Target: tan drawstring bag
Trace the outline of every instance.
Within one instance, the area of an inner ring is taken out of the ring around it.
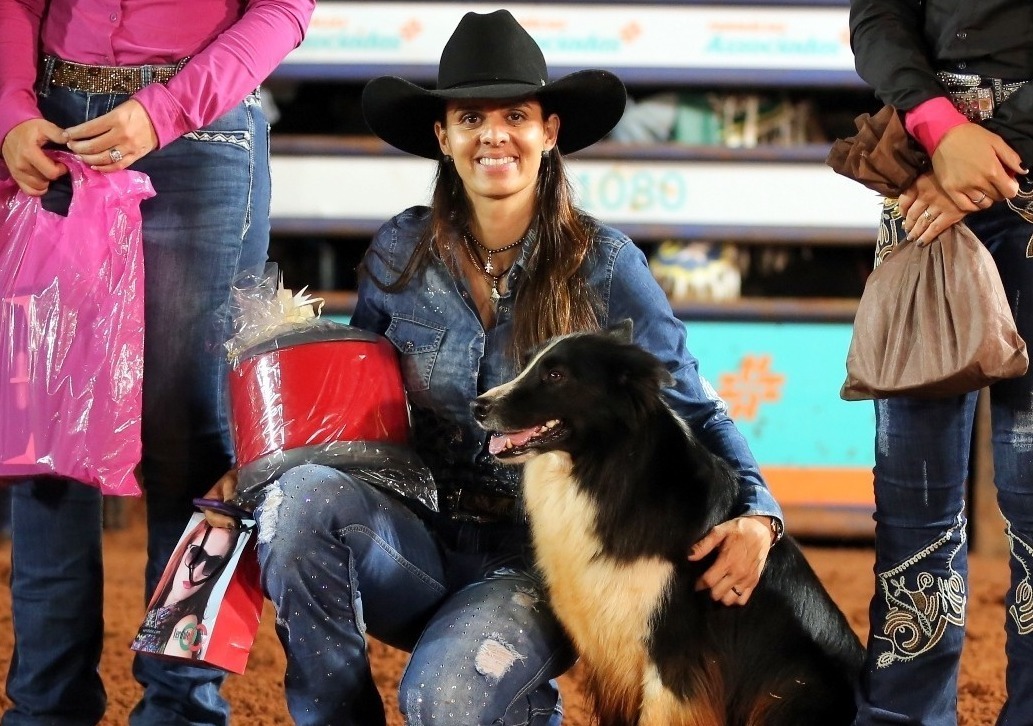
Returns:
[[[1027,347],[1017,331],[995,263],[985,245],[962,222],[951,227],[926,248],[910,243],[899,246],[869,276],[858,307],[846,363],[847,376],[840,393],[845,401],[907,395],[925,397],[950,396],[977,390],[996,381],[1025,374],[1028,366]]]
[[[869,276],[858,307],[846,363],[847,377],[840,394],[845,401],[898,396],[950,396],[977,390],[995,381],[1024,374],[1028,366],[1026,346],[1016,329],[995,262],[981,241],[964,224],[959,222],[926,247],[910,244],[897,245]],[[884,106],[876,115],[862,114],[855,119],[857,135],[835,141],[825,162],[837,172],[889,198],[899,197],[929,165],[928,155],[908,136],[896,107]],[[883,225],[893,224],[884,211]],[[885,241],[897,239],[888,232]]]

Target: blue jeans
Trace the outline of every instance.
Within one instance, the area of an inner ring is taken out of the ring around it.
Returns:
[[[251,96],[204,130],[186,135],[135,163],[132,167],[149,175],[157,196],[142,202],[146,320],[141,474],[147,502],[148,560],[145,581],[148,599],[193,509],[190,499],[205,492],[232,464],[232,453],[223,402],[226,361],[222,343],[232,331],[225,309],[236,274],[265,263],[269,231],[268,126],[256,96]],[[97,671],[102,640],[101,499],[96,491],[78,483],[42,479],[17,486],[13,494],[12,592],[15,644],[6,690],[12,704],[1,720],[5,726],[28,724],[96,724],[102,717],[107,699]],[[129,719],[132,724],[227,724],[229,708],[218,692],[223,672],[207,668],[173,664],[146,656],[136,656],[133,670],[145,693]],[[52,87],[38,98],[42,113],[62,128],[105,113],[128,98],[122,95],[90,95]],[[69,188],[66,183],[54,183],[43,204],[50,209],[67,208]]]
[[[876,589],[870,607],[868,653],[859,694],[858,724],[906,724],[940,726],[956,724],[959,663],[964,639],[968,573],[965,504],[965,493],[977,393],[938,399],[893,398],[876,401],[875,497],[876,501]],[[997,722],[1001,726],[1030,726],[1033,716],[1033,556],[1033,372],[1021,377],[996,383],[990,389],[995,484],[1011,550],[1011,585],[1006,597],[1007,700]],[[1028,301],[1033,294],[1033,226],[1002,202],[965,220],[994,256],[1020,333],[1027,342],[1033,342],[1033,308]]]
[[[412,654],[399,688],[399,705],[410,725],[480,726],[529,724],[557,726],[563,718],[554,679],[573,663],[572,648],[544,600],[540,583],[531,573],[526,526],[444,523],[434,526],[394,498],[348,474],[318,464],[295,467],[270,486],[257,512],[259,557],[265,590],[277,609],[276,631],[287,655],[286,690],[289,712],[298,725],[382,726],[386,720],[366,654],[366,633]]]

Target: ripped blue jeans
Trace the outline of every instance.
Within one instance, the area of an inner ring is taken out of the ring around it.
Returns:
[[[951,726],[957,723],[957,692],[960,658],[964,640],[968,576],[965,497],[977,393],[938,399],[893,398],[877,401],[875,467],[876,529],[875,594],[871,603],[868,654],[860,689],[856,724],[910,724],[926,726]],[[1033,372],[991,386],[991,436],[998,500],[1010,546],[1011,585],[1005,596],[1005,616],[1008,698],[997,721],[998,726],[1029,726],[1033,720],[1033,594]],[[1033,342],[1033,195],[1026,183],[1027,197],[1014,200],[1022,214],[1002,203],[965,220],[994,256],[1021,336]]]
[[[375,726],[385,724],[383,706],[372,676],[366,650],[366,634],[412,653],[399,687],[399,705],[409,725],[475,726],[528,724],[556,726],[563,720],[558,691],[553,680],[574,662],[571,646],[544,599],[540,582],[531,572],[527,529],[523,526],[444,522],[431,526],[401,502],[349,474],[322,465],[303,465],[288,471],[268,488],[256,513],[263,586],[277,611],[276,630],[287,657],[285,684],[289,712],[296,724]]]

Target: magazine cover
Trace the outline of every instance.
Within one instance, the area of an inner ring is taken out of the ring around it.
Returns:
[[[244,519],[238,529],[211,527],[199,511],[192,517],[179,541],[151,599],[143,622],[131,646],[132,650],[165,658],[184,659],[242,674],[258,628],[263,602],[253,535],[254,521]]]

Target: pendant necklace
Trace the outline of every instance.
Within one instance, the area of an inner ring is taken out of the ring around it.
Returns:
[[[472,261],[480,268],[491,286],[490,298],[493,304],[497,304],[501,297],[498,286],[501,279],[513,265],[508,266],[497,274],[494,274],[495,270],[492,260],[493,254],[510,250],[523,244],[527,237],[526,234],[516,241],[498,249],[493,250],[485,246],[468,232],[463,232],[463,238],[466,243],[466,248]],[[483,264],[478,254],[474,252],[473,245],[486,253],[487,257]]]

